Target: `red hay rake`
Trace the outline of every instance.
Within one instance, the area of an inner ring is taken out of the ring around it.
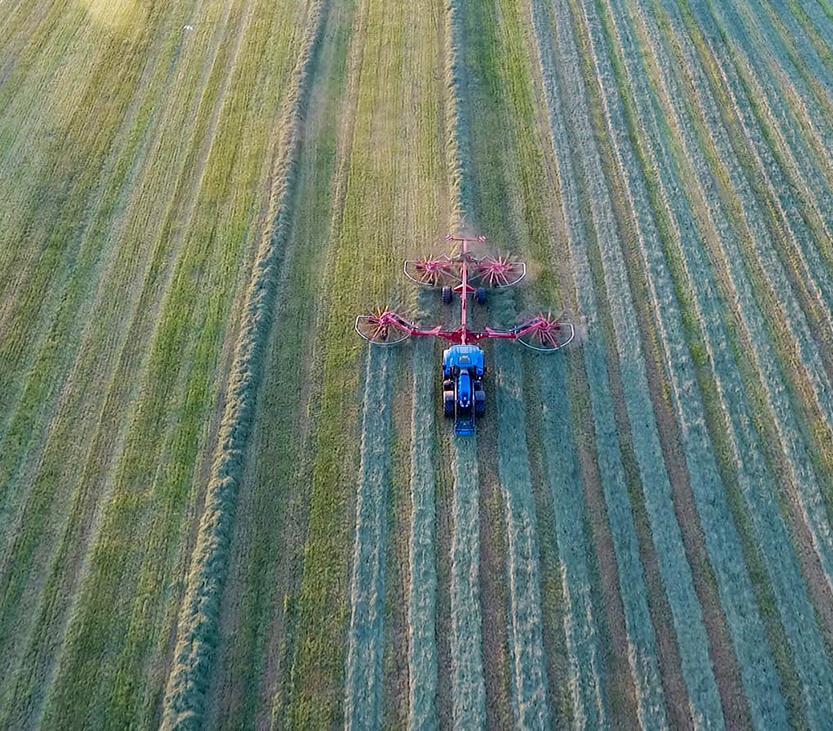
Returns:
[[[553,317],[551,312],[537,314],[524,320],[509,330],[498,330],[487,326],[481,330],[468,329],[468,299],[471,294],[482,304],[485,300],[487,288],[496,289],[513,287],[526,277],[526,265],[508,256],[491,256],[477,257],[468,250],[469,243],[485,243],[486,237],[456,237],[449,235],[445,239],[460,246],[450,255],[404,261],[404,273],[409,279],[419,285],[431,288],[442,288],[444,302],[450,302],[455,294],[459,295],[461,304],[460,326],[452,329],[439,325],[428,328],[422,328],[401,315],[389,309],[378,308],[370,313],[356,317],[355,329],[365,340],[378,345],[395,345],[410,337],[437,337],[454,344],[476,344],[483,339],[514,340],[535,351],[548,353],[561,349],[575,339],[575,329],[572,324]]]

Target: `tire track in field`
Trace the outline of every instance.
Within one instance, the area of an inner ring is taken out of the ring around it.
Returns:
[[[824,705],[825,686],[829,681],[823,681],[830,671],[812,648],[815,642],[821,644],[812,609],[806,596],[802,594],[802,583],[784,524],[772,499],[758,499],[759,490],[753,486],[772,482],[763,463],[757,442],[745,427],[750,421],[751,414],[743,398],[743,391],[736,373],[730,365],[735,381],[727,386],[718,370],[715,375],[723,394],[732,393],[737,395],[733,403],[723,405],[727,420],[734,421],[730,429],[734,430],[732,446],[737,463],[742,466],[738,477],[756,532],[756,545],[761,546],[763,557],[768,564],[771,581],[774,586],[782,617],[793,647],[800,656],[798,672],[803,675],[803,664],[810,668],[810,674],[819,681],[813,692],[819,692],[823,695],[814,699]],[[643,29],[639,39],[641,46],[652,49],[658,69],[633,72],[630,80],[662,77],[654,86],[666,96],[661,100],[677,137],[689,137],[684,131],[692,128],[685,121],[673,120],[677,113],[670,100],[683,98],[680,88],[666,88],[669,81],[668,74],[658,70],[671,68],[662,48],[651,42],[659,34],[655,25]],[[686,139],[682,143],[689,146],[684,158],[703,165],[691,139]],[[618,12],[616,21],[625,30],[629,21],[623,12]],[[794,621],[805,628],[804,639],[790,626]],[[667,170],[658,175],[663,180],[673,181],[673,173]],[[657,131],[648,147],[661,148]],[[649,119],[650,108],[640,114],[642,119]],[[689,286],[702,286],[703,278],[698,278],[696,285],[689,282]],[[648,98],[648,92],[643,87],[642,94],[634,96]],[[734,418],[738,412],[745,414],[743,419]],[[640,19],[649,20],[649,14],[641,14]],[[738,442],[738,431],[742,441]]]
[[[163,709],[163,726],[198,725],[204,710],[204,693],[207,688],[214,656],[221,593],[228,567],[228,546],[234,519],[236,496],[255,407],[254,401],[262,375],[262,352],[270,330],[277,277],[278,257],[291,227],[295,172],[310,80],[313,74],[317,48],[327,12],[324,0],[316,0],[311,9],[308,25],[288,94],[282,132],[284,142],[273,180],[269,219],[275,223],[265,233],[259,247],[248,292],[231,375],[229,393],[200,529],[179,621],[176,658],[168,680]]]
[[[379,728],[382,721],[382,666],[384,637],[386,544],[387,540],[387,500],[389,491],[390,449],[389,437],[391,426],[389,403],[391,395],[392,350],[372,347],[368,356],[362,425],[360,477],[356,502],[356,526],[351,588],[351,617],[349,626],[345,697],[345,727],[358,729]]]

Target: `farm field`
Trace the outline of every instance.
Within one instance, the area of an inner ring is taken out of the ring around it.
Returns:
[[[833,8],[828,0],[780,3],[673,0],[285,0],[33,0],[0,1],[0,455],[0,728],[110,727],[829,728],[833,705]],[[372,349],[353,330],[354,317],[388,301],[426,324],[453,317],[434,293],[414,291],[402,274],[402,259],[439,250],[446,232],[474,231],[529,264],[528,282],[474,309],[476,321],[504,327],[541,308],[565,313],[580,327],[580,344],[543,356],[506,343],[487,344],[489,409],[474,438],[456,438],[440,412],[440,344],[425,340]]]

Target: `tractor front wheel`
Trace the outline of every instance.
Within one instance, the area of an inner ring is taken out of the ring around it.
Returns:
[[[442,289],[442,300],[444,304],[449,304],[452,302],[453,296],[452,288],[449,286],[444,286]]]
[[[476,289],[475,297],[476,295],[476,300],[479,305],[485,305],[487,298],[487,291],[485,287],[480,287]]]

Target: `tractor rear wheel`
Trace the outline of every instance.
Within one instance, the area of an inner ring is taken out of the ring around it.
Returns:
[[[477,417],[485,415],[486,403],[486,396],[485,392],[482,388],[475,391],[475,412]]]
[[[451,304],[453,297],[452,288],[449,286],[444,286],[442,289],[442,300],[444,304]]]
[[[453,391],[453,380],[451,379],[445,379],[443,382],[443,391]]]
[[[476,289],[475,297],[476,295],[476,300],[479,305],[485,305],[487,298],[487,291],[485,287],[480,287]]]
[[[444,415],[446,418],[450,418],[454,416],[454,391],[443,391]]]

